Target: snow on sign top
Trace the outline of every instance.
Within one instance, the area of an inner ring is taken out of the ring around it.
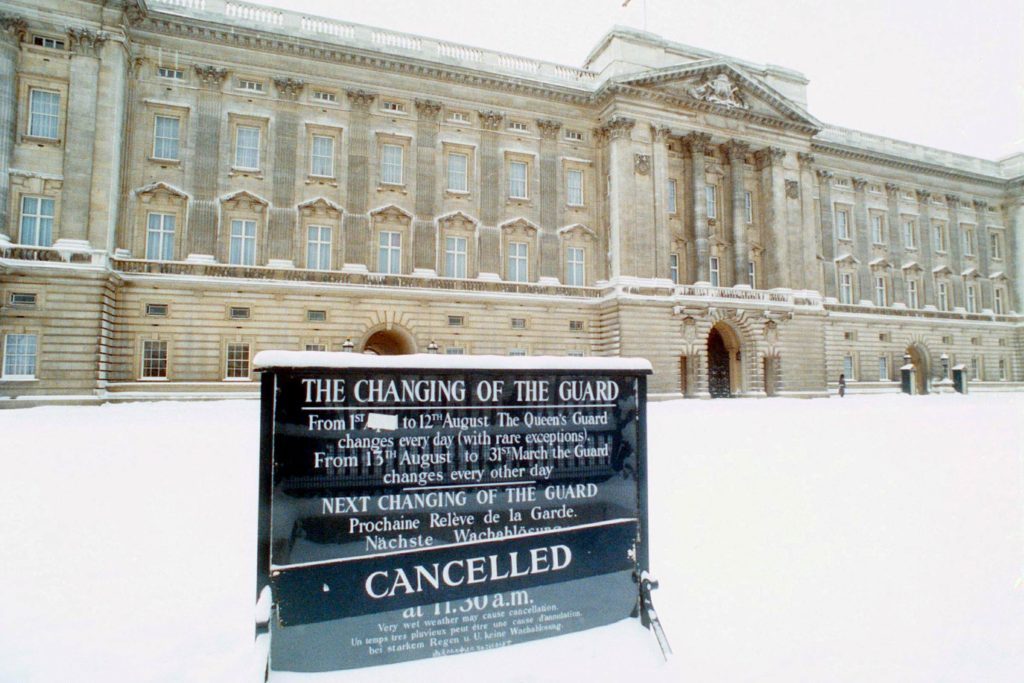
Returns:
[[[256,369],[285,368],[369,368],[394,369],[481,370],[567,370],[652,372],[650,361],[641,358],[605,357],[526,356],[414,354],[385,356],[347,352],[262,351],[255,356],[254,365]]]

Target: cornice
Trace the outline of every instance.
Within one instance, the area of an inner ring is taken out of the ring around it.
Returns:
[[[1001,189],[1008,185],[1007,181],[1001,179],[951,168],[931,163],[911,160],[879,152],[871,151],[839,144],[821,142],[812,140],[812,150],[817,153],[883,165],[888,167],[933,175],[956,180],[964,180],[974,182]]]

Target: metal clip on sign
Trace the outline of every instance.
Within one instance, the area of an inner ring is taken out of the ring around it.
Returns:
[[[659,587],[658,581],[652,578],[646,570],[641,573],[639,578],[641,609],[641,623],[654,632],[663,655],[667,661],[669,656],[673,653],[653,604],[651,592]]]

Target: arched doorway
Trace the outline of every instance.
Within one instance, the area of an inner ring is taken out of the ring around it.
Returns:
[[[362,346],[362,352],[377,355],[402,355],[416,353],[415,343],[411,335],[397,328],[379,330],[369,335]]]
[[[720,323],[714,326],[709,333],[707,345],[708,355],[708,377],[709,393],[712,398],[730,397],[739,393],[741,385],[740,380],[740,355],[739,342],[734,332],[727,326]]]
[[[928,378],[929,366],[927,352],[923,347],[915,343],[907,348],[906,353],[910,358],[910,363],[914,369],[914,393],[920,395],[924,395],[928,393]]]

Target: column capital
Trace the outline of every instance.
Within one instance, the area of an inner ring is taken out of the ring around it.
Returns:
[[[491,110],[479,111],[481,126],[487,130],[498,130],[504,117],[502,112]]]
[[[683,137],[683,141],[691,153],[695,156],[698,152],[703,155],[707,146],[711,140],[711,135],[706,133],[698,132],[692,132]]]
[[[416,98],[413,102],[419,118],[427,120],[436,121],[439,117],[442,107],[441,103],[433,100]]]
[[[983,212],[987,210],[988,206],[988,202],[982,200],[976,199],[972,201],[975,211],[979,212]]]
[[[750,147],[748,143],[735,139],[731,139],[721,145],[721,149],[728,159],[730,164],[740,164],[741,166]]]
[[[298,79],[293,79],[289,77],[283,78],[274,78],[273,81],[279,96],[284,99],[292,101],[297,100],[305,86],[305,82]]]
[[[950,208],[954,209],[959,208],[960,200],[960,196],[955,194],[950,193],[945,195],[945,199]]]
[[[652,124],[650,126],[652,138],[656,143],[667,143],[672,134],[670,127]]]
[[[211,88],[219,88],[228,74],[227,69],[209,65],[195,65],[194,69],[203,86]]]
[[[867,180],[863,178],[857,177],[853,177],[851,180],[853,188],[856,192],[863,192],[867,184]]]
[[[889,195],[894,197],[898,197],[900,191],[900,187],[894,183],[890,182],[886,182],[884,186],[886,190]]]
[[[5,42],[9,42],[16,45],[25,39],[28,27],[26,20],[20,16],[3,13],[0,16],[0,41]]]
[[[611,139],[628,138],[636,124],[636,120],[628,117],[616,115],[607,121],[601,128],[602,132]]]
[[[557,139],[558,133],[562,126],[560,122],[548,119],[537,119],[536,122],[542,138],[550,140]]]
[[[833,172],[829,170],[825,169],[816,169],[816,173],[819,178],[823,181],[830,181],[833,177]]]
[[[929,190],[917,189],[916,194],[917,200],[921,203],[927,203],[933,194]]]
[[[377,94],[359,89],[354,89],[345,91],[352,109],[363,112],[367,112],[377,97]]]
[[[771,146],[757,151],[754,154],[759,168],[764,168],[765,166],[777,164],[785,158],[786,152],[780,148]]]
[[[808,166],[814,163],[815,159],[814,155],[810,153],[804,152],[798,152],[797,155],[798,161],[801,166]]]
[[[69,41],[69,47],[73,54],[88,56],[98,56],[98,52],[109,38],[108,34],[102,32],[80,27],[72,27],[67,29],[67,34]]]

